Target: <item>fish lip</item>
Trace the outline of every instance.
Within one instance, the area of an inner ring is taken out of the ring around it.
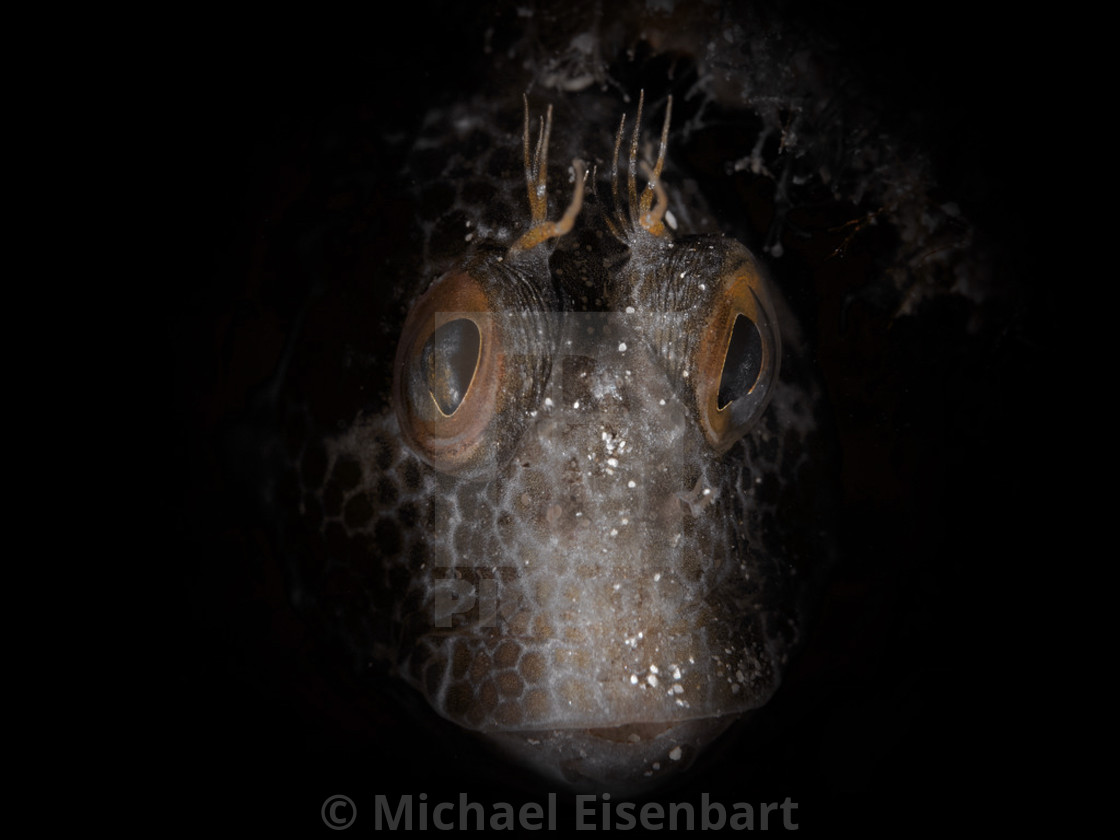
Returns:
[[[704,760],[716,742],[720,742],[744,716],[737,713],[656,724],[628,723],[612,727],[476,732],[488,746],[508,760],[530,770],[543,781],[578,793],[610,791],[616,795],[646,795]]]

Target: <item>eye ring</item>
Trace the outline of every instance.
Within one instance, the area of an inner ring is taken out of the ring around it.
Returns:
[[[746,258],[739,261],[730,272],[723,272],[726,280],[711,301],[711,312],[705,334],[708,339],[698,343],[692,363],[695,398],[700,425],[709,444],[719,453],[727,451],[749,430],[768,404],[780,367],[781,346],[776,317],[766,289],[766,280],[745,249],[740,249]],[[756,331],[759,342],[758,373],[746,391],[721,404],[721,388],[725,382],[733,338],[737,329],[752,328]],[[741,323],[744,318],[750,326]]]
[[[500,251],[484,251],[441,277],[414,305],[405,322],[394,365],[393,405],[404,442],[420,459],[442,473],[469,480],[493,473],[511,456],[542,397],[550,375],[556,339],[553,314],[558,305],[548,277],[532,260],[509,260]]]
[[[501,338],[490,311],[490,302],[480,283],[464,269],[445,274],[417,301],[405,322],[394,365],[393,402],[402,434],[410,448],[424,461],[444,473],[459,474],[485,461],[487,434],[497,415],[500,385],[505,374]],[[425,361],[431,362],[431,352],[439,353],[437,336],[446,326],[465,320],[478,331],[477,356],[470,379],[451,413],[445,413],[433,388],[432,373]]]

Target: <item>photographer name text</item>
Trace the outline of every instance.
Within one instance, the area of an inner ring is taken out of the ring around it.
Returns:
[[[782,802],[749,803],[737,802],[727,805],[713,800],[705,792],[698,802],[647,802],[640,804],[623,800],[613,801],[610,794],[582,795],[574,797],[574,825],[577,830],[624,830],[640,828],[648,830],[797,830],[797,804],[788,797]],[[376,794],[374,805],[374,826],[376,830],[556,830],[558,819],[557,794],[549,793],[547,803],[527,802],[517,807],[505,802],[483,803],[473,801],[463,792],[456,801],[429,802],[427,793],[400,795],[393,803],[386,795]]]

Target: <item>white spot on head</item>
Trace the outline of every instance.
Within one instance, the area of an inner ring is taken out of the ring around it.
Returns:
[[[669,758],[674,761],[679,761],[682,756],[682,750],[680,746],[676,746],[669,752]]]

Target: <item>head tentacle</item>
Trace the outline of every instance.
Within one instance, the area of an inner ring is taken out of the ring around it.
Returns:
[[[634,232],[639,228],[654,236],[666,236],[664,218],[668,205],[668,198],[660,179],[667,151],[669,126],[671,120],[672,96],[668,98],[656,162],[652,168],[644,161],[639,161],[638,150],[644,95],[644,90],[639,94],[639,103],[634,127],[631,137],[627,165],[627,209],[625,213],[621,207],[618,173],[620,151],[625,130],[626,116],[622,116],[616,136],[612,166],[611,190],[614,207],[614,218],[606,217],[607,227],[615,237],[625,243],[629,242]],[[639,198],[636,177],[639,167],[647,179],[647,185]]]
[[[530,227],[510,248],[510,254],[530,250],[545,241],[562,236],[571,230],[582,206],[583,192],[587,174],[585,166],[581,160],[573,158],[572,165],[575,177],[575,185],[571,201],[559,220],[553,222],[547,221],[547,156],[552,123],[552,106],[548,107],[545,117],[540,120],[535,150],[530,151],[530,115],[527,97],[523,97],[525,112],[523,147],[525,172],[530,211]]]

